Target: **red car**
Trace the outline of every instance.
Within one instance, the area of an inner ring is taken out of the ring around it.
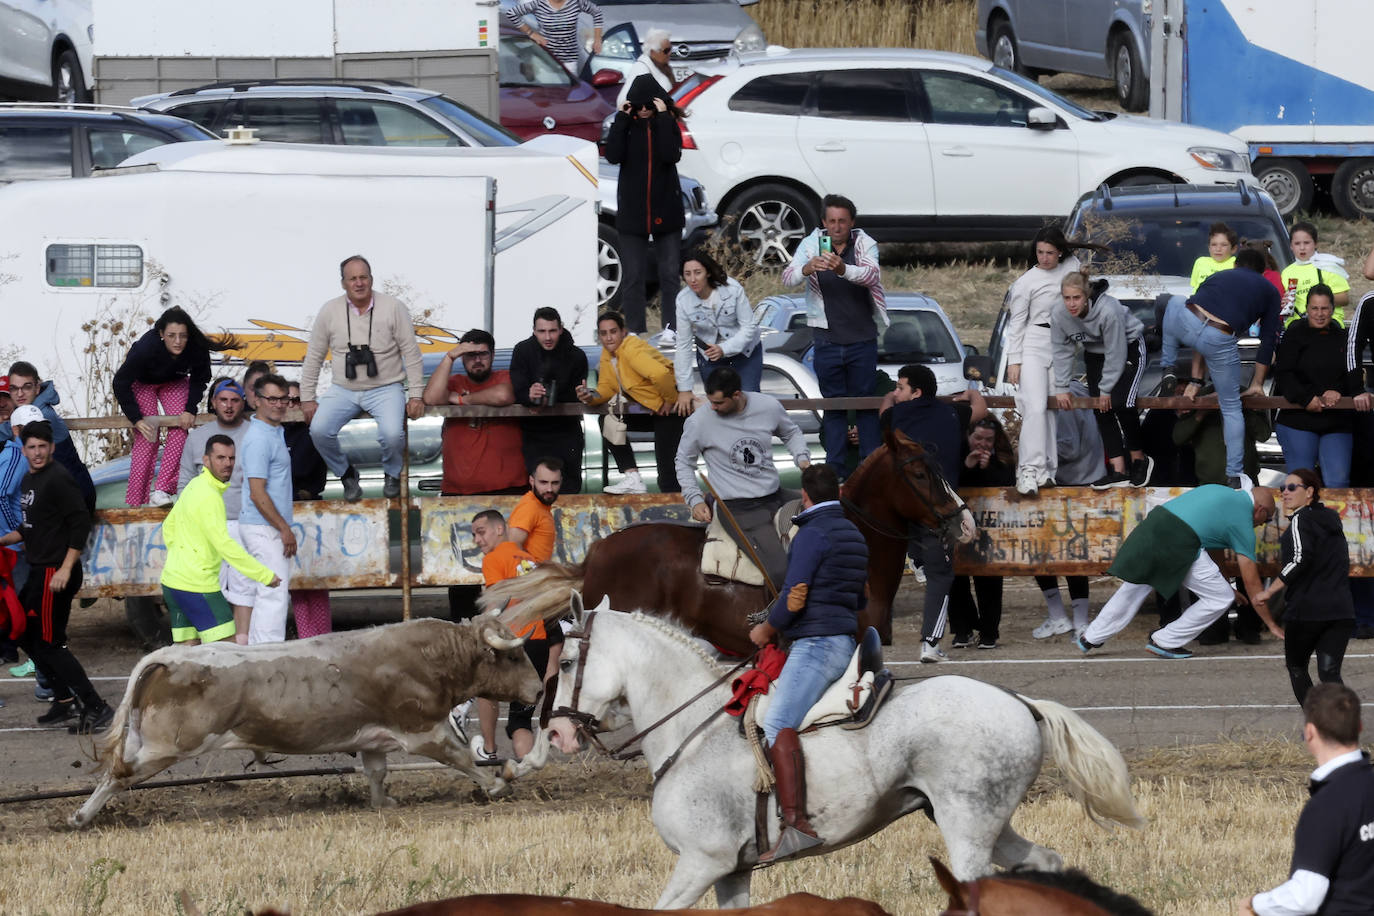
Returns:
[[[573,76],[542,47],[517,30],[503,28],[500,37],[499,62],[500,123],[524,140],[550,133],[570,135],[595,143],[600,141],[603,121],[613,113],[613,107],[597,91],[596,87],[618,84],[624,77],[614,70],[602,70],[593,75],[591,84]]]

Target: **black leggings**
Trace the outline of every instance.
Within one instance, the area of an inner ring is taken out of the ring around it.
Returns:
[[[1300,706],[1305,702],[1306,695],[1313,684],[1308,668],[1312,655],[1316,653],[1318,676],[1322,683],[1342,683],[1341,670],[1344,655],[1355,626],[1353,619],[1315,621],[1299,620],[1285,621],[1285,635],[1284,646],[1286,666],[1294,692]]]
[[[653,433],[657,470],[658,492],[663,493],[677,493],[682,491],[677,479],[675,461],[678,446],[684,430],[685,418],[674,413],[664,415],[640,413],[627,413],[623,416],[629,431],[649,431]],[[637,467],[632,445],[628,440],[620,445],[611,444],[603,439],[603,443],[622,473]],[[602,415],[599,421],[602,426],[603,432],[606,415]]]
[[[1128,341],[1126,361],[1119,378],[1110,393],[1112,408],[1107,412],[1093,411],[1103,440],[1104,450],[1108,458],[1124,457],[1128,451],[1142,450],[1142,439],[1138,412],[1134,405],[1141,376],[1147,361],[1142,340]],[[1089,393],[1094,397],[1100,396],[1099,384],[1103,373],[1106,354],[1085,352],[1084,357]]]
[[[1065,578],[1071,599],[1089,598],[1089,576],[1066,576]],[[1034,577],[1039,588],[1044,591],[1058,588],[1058,576],[1039,575]]]

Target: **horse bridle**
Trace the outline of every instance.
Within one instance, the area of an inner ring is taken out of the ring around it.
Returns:
[[[541,727],[547,727],[549,718],[566,718],[573,722],[578,734],[584,737],[600,752],[616,760],[628,760],[643,754],[642,748],[631,748],[646,736],[675,717],[704,696],[731,678],[757,655],[757,650],[743,659],[730,670],[664,716],[629,738],[613,749],[606,747],[597,734],[600,727],[600,720],[589,713],[578,710],[578,706],[590,645],[590,638],[597,612],[587,612],[581,630],[567,634],[567,639],[578,639],[581,643],[575,673],[570,705],[549,710],[551,699],[541,716]],[[722,706],[711,713],[689,733],[676,750],[653,773],[654,780],[660,779],[676,761],[686,746],[726,709]],[[557,682],[549,688],[549,698],[556,694]]]
[[[906,468],[913,463],[922,462],[933,479],[943,485],[947,492],[952,492],[947,480],[930,455],[923,451],[898,462],[896,455],[889,451],[898,472],[898,476],[906,486],[936,519],[936,525],[941,528],[948,522],[962,514],[968,507],[956,496],[956,507],[944,513],[936,508],[931,498],[921,491],[910,479],[906,473]],[[905,542],[911,538],[907,531],[898,532],[879,523],[854,502],[842,496],[840,502],[871,529],[884,536]]]

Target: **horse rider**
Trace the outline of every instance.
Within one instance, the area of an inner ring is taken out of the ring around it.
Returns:
[[[675,459],[677,474],[683,497],[695,520],[708,523],[713,516],[696,479],[698,456],[705,459],[714,493],[725,505],[739,530],[729,532],[742,548],[746,537],[771,583],[776,586],[784,577],[788,562],[772,520],[791,494],[781,489],[780,477],[772,459],[772,437],[782,438],[799,469],[811,466],[804,435],[775,398],[756,392],[743,392],[740,374],[724,365],[712,371],[704,383],[711,410],[695,410],[687,420]]]
[[[797,731],[805,716],[833,681],[842,676],[854,653],[859,610],[864,606],[868,556],[867,544],[856,526],[845,518],[839,499],[839,482],[832,465],[820,464],[802,470],[802,512],[792,520],[800,528],[792,544],[784,585],[765,622],[757,624],[750,632],[751,641],[762,648],[782,633],[792,641],[787,660],[773,687],[773,697],[761,723],[769,746],[784,823],[774,849],[760,854],[760,863],[786,857],[822,843],[807,819],[804,759]]]

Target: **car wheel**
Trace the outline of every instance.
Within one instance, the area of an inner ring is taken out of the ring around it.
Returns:
[[[1311,175],[1300,160],[1289,158],[1261,158],[1254,163],[1253,172],[1259,184],[1273,199],[1280,214],[1286,218],[1298,212],[1310,210],[1313,201],[1314,187]]]
[[[1153,173],[1136,173],[1115,179],[1108,184],[1110,188],[1120,188],[1165,185],[1174,184],[1173,180],[1165,175]]]
[[[1359,158],[1346,161],[1336,170],[1332,184],[1332,198],[1337,211],[1347,219],[1374,218],[1374,158]]]
[[[55,58],[53,66],[53,75],[54,97],[57,102],[65,104],[90,102],[90,94],[84,79],[78,55],[72,49],[66,49]]]
[[[773,268],[786,266],[799,244],[819,221],[816,206],[808,195],[786,186],[770,184],[749,189],[733,201],[726,212],[731,239],[759,266]]]
[[[991,58],[994,64],[1004,69],[1026,76],[1031,76],[1030,72],[1022,63],[1017,42],[1012,27],[1007,20],[999,18],[992,27],[990,46]]]
[[[598,223],[597,256],[597,301],[598,311],[609,309],[619,309],[623,293],[623,267],[619,243],[619,234],[615,228],[605,223]]]
[[[1142,67],[1134,44],[1128,32],[1120,32],[1112,38],[1109,50],[1109,58],[1118,100],[1124,110],[1133,112],[1145,110],[1148,106],[1149,89],[1147,76]]]

